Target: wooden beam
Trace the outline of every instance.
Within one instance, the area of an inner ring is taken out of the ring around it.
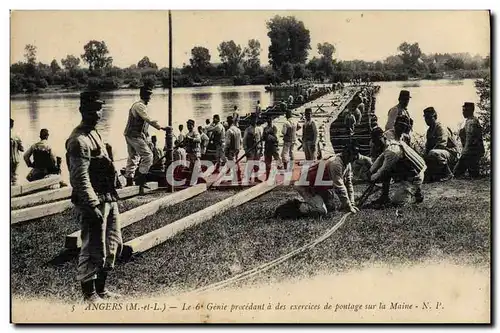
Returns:
[[[28,206],[32,206],[52,202],[57,200],[66,199],[70,197],[72,192],[72,187],[65,187],[57,189],[44,191],[24,196],[16,197],[11,199],[11,209],[17,209],[22,208]]]
[[[73,206],[70,199],[67,200],[59,201],[47,204],[40,205],[32,207],[15,210],[11,211],[11,224],[14,224],[26,221],[28,221],[52,215],[63,212]],[[139,186],[132,186],[130,187],[126,187],[117,191],[120,198],[122,199],[131,197],[135,196],[139,194]],[[151,191],[157,189],[157,183],[152,182],[147,185],[151,188],[144,191]]]
[[[138,237],[125,243],[123,249],[122,256],[126,259],[137,253],[143,252],[163,243],[178,233],[186,229],[209,220],[215,216],[224,212],[231,208],[236,207],[274,189],[277,185],[268,185],[266,181],[228,198],[202,210],[171,223],[153,231]]]
[[[57,184],[61,181],[61,177],[58,175],[52,175],[46,178],[24,184],[15,186],[11,186],[11,197],[14,197],[27,194],[28,193],[46,188]]]
[[[159,210],[174,205],[200,194],[207,190],[206,184],[199,184],[183,190],[166,195],[166,196],[135,208],[120,214],[120,218],[121,228],[123,228],[134,223],[142,220],[148,216],[155,214]],[[65,237],[65,249],[76,249],[81,247],[81,231],[79,230]]]

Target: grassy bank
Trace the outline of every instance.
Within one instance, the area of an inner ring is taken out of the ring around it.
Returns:
[[[253,281],[274,281],[314,275],[318,272],[340,272],[379,262],[390,264],[410,264],[428,260],[449,260],[464,265],[488,267],[490,263],[490,180],[472,181],[453,180],[446,184],[424,184],[425,202],[397,212],[393,209],[379,211],[366,209],[352,217],[331,237],[313,249],[296,257],[265,273],[255,277]],[[233,210],[184,232],[163,244],[134,258],[129,262],[119,264],[109,280],[116,290],[130,297],[154,295],[192,289],[223,280],[283,255],[321,235],[335,224],[342,214],[338,212],[324,219],[279,220],[272,217],[276,205],[297,194],[292,188],[278,188],[267,194]],[[28,224],[12,229],[12,290],[14,295],[37,297],[56,297],[60,300],[79,300],[78,284],[74,281],[76,258],[56,266],[47,262],[59,254],[65,235],[77,230],[70,214],[62,219]],[[202,195],[157,214],[145,224],[152,228],[189,214],[231,194],[230,192],[223,192],[209,199]],[[136,235],[128,226],[124,231],[125,239]],[[356,191],[361,192],[365,187],[357,186]]]

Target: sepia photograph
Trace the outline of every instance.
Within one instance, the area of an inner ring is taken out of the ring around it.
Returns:
[[[10,156],[10,323],[15,324],[131,324],[236,324],[288,323],[301,324],[492,324],[492,64],[491,56],[492,12],[486,8],[479,10],[211,10],[10,10],[9,70]]]

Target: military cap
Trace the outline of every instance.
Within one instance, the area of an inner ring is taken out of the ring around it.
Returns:
[[[307,112],[312,113],[312,108],[309,107],[305,109],[306,114]]]
[[[432,107],[428,107],[423,110],[424,116],[437,115],[437,114],[434,108]]]
[[[153,92],[152,88],[149,86],[142,86],[140,89],[140,94],[144,94],[151,95]]]
[[[89,91],[85,91],[80,94],[80,102],[81,110],[88,111],[95,111],[100,110],[103,104],[105,104],[105,101],[100,99],[100,91],[90,90]]]
[[[194,125],[195,123],[195,121],[191,119],[190,118],[187,122],[187,124],[191,124]]]
[[[475,104],[471,102],[464,102],[463,107],[467,108],[471,108],[469,109],[474,110],[475,106]]]
[[[401,90],[399,96],[400,100],[402,98],[407,98],[407,99],[411,98],[410,93],[408,90]]]

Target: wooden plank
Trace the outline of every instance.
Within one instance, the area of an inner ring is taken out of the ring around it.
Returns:
[[[39,180],[20,185],[15,186],[11,186],[11,197],[14,197],[27,194],[34,191],[43,189],[57,184],[61,181],[61,177],[58,175],[52,175],[48,177],[40,180]]]
[[[142,220],[148,216],[155,214],[159,210],[174,205],[200,194],[207,190],[206,184],[199,184],[180,191],[179,192],[175,192],[166,196],[135,208],[120,214],[120,218],[121,228],[123,228],[134,223]],[[81,231],[79,230],[65,237],[65,249],[76,249],[81,247]]]
[[[213,217],[226,211],[232,208],[243,204],[275,188],[276,184],[270,185],[264,182],[252,187],[202,210],[148,233],[138,237],[125,243],[122,254],[123,258],[128,258],[134,254],[146,251],[154,247],[163,243],[174,236],[178,233],[186,229],[209,220]]]
[[[40,204],[47,203],[62,199],[66,199],[70,197],[72,192],[72,187],[64,187],[57,189],[44,191],[24,196],[16,197],[11,199],[11,209],[17,209],[22,208],[27,206],[31,206]]]
[[[73,206],[70,199],[67,200],[59,201],[52,203],[40,205],[32,207],[15,210],[11,211],[11,224],[14,224],[26,221],[28,221],[52,215],[63,212]],[[117,191],[120,198],[122,199],[135,196],[139,194],[139,186],[132,186],[121,189]],[[145,193],[156,189],[158,184],[152,182],[147,184],[150,188],[148,191],[146,188]]]

